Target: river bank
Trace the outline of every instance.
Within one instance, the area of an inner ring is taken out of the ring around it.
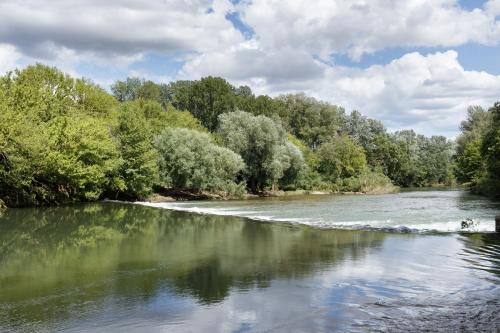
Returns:
[[[241,195],[232,195],[225,193],[204,192],[194,193],[189,191],[177,190],[173,189],[155,193],[146,198],[146,201],[153,202],[169,202],[182,201],[205,200],[233,200],[252,199],[272,197],[292,197],[308,195],[316,196],[321,195],[359,195],[382,194],[387,194],[399,192],[400,187],[393,186],[374,189],[371,191],[364,192],[348,191],[335,191],[313,190],[292,190],[294,191],[272,190],[264,191],[256,194],[250,193],[245,193]]]

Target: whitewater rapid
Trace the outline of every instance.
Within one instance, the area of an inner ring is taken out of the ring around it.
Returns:
[[[494,217],[499,210],[498,204],[483,198],[471,197],[461,191],[427,191],[375,196],[325,196],[313,198],[297,198],[284,200],[276,199],[247,200],[243,201],[200,201],[178,202],[137,202],[137,204],[152,207],[208,215],[243,217],[260,221],[299,224],[319,228],[365,230],[378,230],[394,232],[495,232]],[[462,221],[469,217],[474,222],[472,226],[467,228],[462,228]]]

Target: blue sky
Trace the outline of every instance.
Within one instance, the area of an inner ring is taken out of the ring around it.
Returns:
[[[76,0],[5,0],[0,3],[0,72],[38,62],[56,66],[73,75],[87,77],[106,88],[114,81],[129,76],[137,76],[161,82],[183,79],[196,79],[209,75],[223,76],[235,85],[248,84],[256,94],[277,95],[287,93],[304,92],[315,97],[382,120],[393,131],[411,127],[427,135],[438,134],[454,137],[469,105],[489,106],[500,97],[500,0],[416,0],[398,1],[376,0],[318,0],[314,2],[303,0],[284,1],[264,0],[208,0],[147,2],[139,0],[80,1]]]

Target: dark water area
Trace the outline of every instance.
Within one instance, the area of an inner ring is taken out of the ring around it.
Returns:
[[[350,332],[477,331],[494,332],[500,330],[500,237],[492,233],[460,233],[408,234],[355,230],[325,230],[307,226],[255,221],[239,217],[203,215],[129,204],[99,203],[52,208],[30,209],[11,209],[0,220],[0,332]]]

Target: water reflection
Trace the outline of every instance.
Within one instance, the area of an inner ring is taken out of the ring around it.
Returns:
[[[0,221],[0,329],[41,325],[47,330],[58,330],[65,320],[75,320],[87,314],[115,307],[120,308],[113,314],[119,317],[136,308],[157,302],[160,295],[168,310],[162,313],[162,320],[169,322],[168,315],[175,315],[187,300],[192,300],[203,306],[221,303],[234,290],[266,289],[275,280],[298,279],[325,270],[348,259],[352,261],[363,257],[368,251],[373,252],[382,245],[386,234],[382,233],[347,231],[322,231],[309,228],[253,222],[231,217],[204,216],[124,204],[107,203],[43,209],[11,209]]]
[[[477,233],[479,234],[463,234],[462,239],[465,246],[461,255],[462,260],[466,262],[468,267],[472,269],[482,270],[494,274],[500,281],[500,235],[495,233],[483,234]]]

